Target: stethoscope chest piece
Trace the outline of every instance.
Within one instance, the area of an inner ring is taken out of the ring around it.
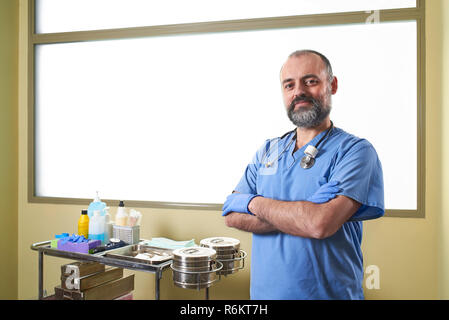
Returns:
[[[318,152],[318,149],[311,145],[309,145],[304,152],[305,154],[305,156],[301,159],[300,166],[304,169],[308,169],[312,167],[315,163],[315,158]]]
[[[301,159],[300,166],[304,169],[308,169],[312,167],[313,167],[314,163],[315,163],[315,159],[311,157],[308,154]]]

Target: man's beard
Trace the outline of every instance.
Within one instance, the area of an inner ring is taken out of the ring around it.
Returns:
[[[321,124],[324,119],[330,114],[331,108],[331,103],[327,106],[323,106],[322,99],[318,100],[304,95],[302,95],[295,98],[289,106],[287,112],[289,118],[295,126],[305,128],[311,128],[316,127]],[[302,107],[295,111],[295,104],[302,101],[306,101],[311,103],[311,107]]]

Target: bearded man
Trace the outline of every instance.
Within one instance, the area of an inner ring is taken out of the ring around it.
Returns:
[[[250,299],[364,299],[362,284],[363,280],[363,257],[361,249],[362,233],[362,221],[384,216],[384,191],[382,167],[375,149],[367,140],[359,138],[335,126],[330,119],[332,96],[337,93],[338,83],[328,59],[321,53],[311,50],[300,50],[289,55],[281,70],[280,79],[286,112],[295,129],[278,138],[268,139],[256,153],[233,192],[227,198],[223,206],[223,214],[227,226],[252,233]]]

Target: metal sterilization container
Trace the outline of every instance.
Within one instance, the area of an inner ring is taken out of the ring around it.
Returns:
[[[216,260],[222,263],[223,267],[221,271],[219,271],[219,275],[226,275],[234,273],[239,270],[244,268],[244,260],[247,256],[246,252],[240,249],[240,241],[236,239],[227,237],[210,237],[212,238],[207,238],[200,241],[200,246],[210,248],[215,250],[217,255]]]
[[[181,248],[173,251],[173,262],[171,265],[173,272],[173,280],[175,285],[182,288],[196,289],[209,288],[214,282],[218,281],[217,276],[217,272],[221,270],[223,266],[220,262],[216,261],[216,251],[210,248],[194,246],[196,247]]]

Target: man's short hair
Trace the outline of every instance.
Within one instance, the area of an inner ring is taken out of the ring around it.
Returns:
[[[314,54],[320,57],[324,63],[327,71],[328,76],[329,84],[332,83],[333,79],[334,78],[331,64],[327,57],[317,51],[306,49],[303,50],[298,50],[290,54],[288,58],[295,57],[297,57],[308,54]]]

